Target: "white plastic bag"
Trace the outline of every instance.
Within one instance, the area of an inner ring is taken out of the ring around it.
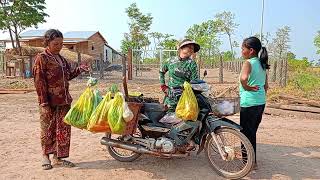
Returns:
[[[234,102],[224,101],[222,102],[217,105],[217,109],[220,114],[225,115],[233,114],[234,112],[234,104],[235,106]]]
[[[127,122],[131,121],[134,117],[134,116],[133,112],[129,109],[128,104],[128,103],[124,101],[123,108],[124,112],[123,110],[123,118],[125,122]],[[124,97],[123,98],[124,100]]]
[[[182,120],[183,119],[177,118],[175,113],[170,112],[168,113],[163,117],[159,120],[159,122],[167,124],[174,124],[172,125],[180,123]]]

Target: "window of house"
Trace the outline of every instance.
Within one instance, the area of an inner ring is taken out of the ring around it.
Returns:
[[[94,46],[92,46],[92,50],[94,50]]]

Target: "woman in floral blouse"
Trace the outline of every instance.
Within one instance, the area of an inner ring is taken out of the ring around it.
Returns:
[[[48,155],[53,154],[53,159],[55,164],[62,165],[66,167],[74,167],[75,165],[71,162],[63,159],[69,157],[71,131],[71,127],[63,122],[64,117],[70,108],[72,100],[69,91],[69,81],[78,76],[82,71],[88,71],[88,66],[82,65],[72,70],[70,65],[66,60],[66,59],[59,54],[63,46],[63,35],[59,30],[51,29],[45,33],[45,39],[44,43],[46,47],[45,51],[41,53],[36,57],[33,69],[34,81],[38,97],[38,100],[40,107],[41,137],[41,142],[43,157],[42,169],[47,170],[52,168],[51,161]]]

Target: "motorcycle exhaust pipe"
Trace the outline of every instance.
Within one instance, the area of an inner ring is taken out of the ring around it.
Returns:
[[[162,154],[160,153],[151,151],[146,148],[142,147],[143,146],[129,144],[116,140],[105,137],[104,136],[101,140],[101,144],[104,145],[113,147],[120,148],[127,150],[128,150],[139,153],[145,154],[149,154],[159,156]]]
[[[154,155],[155,156],[165,157],[169,158],[174,157],[186,157],[190,155],[189,153],[183,154],[167,154],[159,152],[156,152],[149,150],[148,149],[138,145],[129,144],[122,142],[118,140],[111,139],[106,137],[103,137],[101,140],[101,144],[104,145],[118,148],[122,148],[123,149],[132,151],[137,153]]]

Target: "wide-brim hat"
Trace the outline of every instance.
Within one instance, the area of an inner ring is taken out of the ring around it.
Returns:
[[[190,44],[194,46],[194,51],[195,53],[199,51],[200,49],[200,45],[194,41],[190,41],[192,40],[188,41],[190,40],[186,41],[179,45],[178,49],[180,49],[185,46]]]

